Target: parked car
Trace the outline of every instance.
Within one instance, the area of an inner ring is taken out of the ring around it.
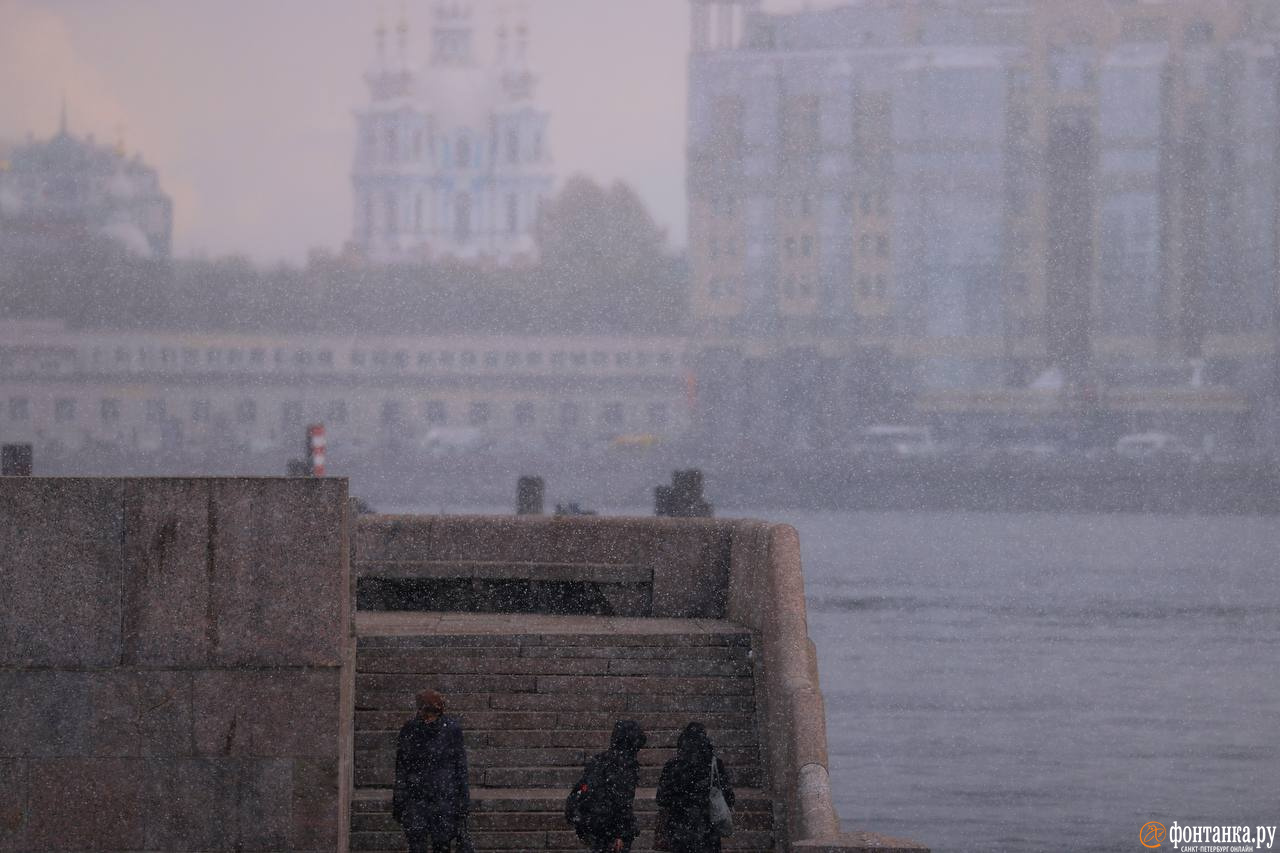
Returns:
[[[1135,433],[1123,436],[1116,443],[1114,449],[1117,454],[1124,457],[1134,459],[1169,458],[1195,458],[1197,453],[1176,436],[1167,433],[1151,431],[1152,432]]]
[[[866,428],[862,433],[859,448],[865,452],[876,454],[890,454],[903,457],[933,455],[940,451],[940,447],[934,440],[929,427],[890,425],[875,425]]]

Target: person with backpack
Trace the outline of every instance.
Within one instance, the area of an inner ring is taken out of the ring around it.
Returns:
[[[672,853],[721,853],[721,837],[732,833],[731,811],[735,797],[729,774],[723,763],[715,754],[714,748],[703,724],[691,721],[678,737],[676,755],[663,766],[656,794],[659,816],[658,836]]]
[[[639,778],[638,752],[645,745],[646,737],[639,724],[631,720],[620,720],[614,724],[609,749],[597,755],[587,764],[582,777],[566,801],[566,818],[574,827],[579,837],[590,844],[592,853],[627,853],[638,833],[633,810],[635,793]]]
[[[424,690],[416,696],[418,714],[402,726],[398,739],[392,809],[393,817],[402,827],[407,837],[410,853],[448,853],[455,839],[459,853],[473,853],[466,822],[470,804],[467,759],[461,724],[455,717],[444,715],[445,701],[442,695],[432,690]]]

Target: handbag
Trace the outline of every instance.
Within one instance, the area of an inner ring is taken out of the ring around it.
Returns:
[[[722,837],[730,837],[733,832],[733,822],[732,813],[724,797],[717,769],[717,760],[713,755],[711,762],[711,782],[708,802],[710,821],[717,834]]]

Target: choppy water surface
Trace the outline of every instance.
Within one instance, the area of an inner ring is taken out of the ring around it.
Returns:
[[[756,516],[788,521],[801,531],[811,634],[819,649],[836,804],[846,825],[913,837],[936,850],[1140,850],[1138,830],[1145,823],[1280,824],[1280,525],[1268,518],[1117,515],[814,513],[759,512]]]

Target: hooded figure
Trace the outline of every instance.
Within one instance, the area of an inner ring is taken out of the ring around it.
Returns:
[[[718,785],[728,806],[734,805],[734,793],[728,772],[719,758],[714,757],[714,748],[702,723],[692,722],[687,725],[678,739],[676,756],[666,763],[661,774],[656,794],[660,820],[665,820],[665,836],[673,853],[721,853],[721,840],[711,821],[709,805],[712,762],[715,762]]]
[[[585,811],[585,825],[594,853],[615,853],[619,851],[629,851],[637,832],[633,809],[634,798],[639,776],[638,753],[647,740],[639,724],[631,720],[619,720],[614,725],[609,749],[599,754],[590,761],[583,777],[594,784],[594,790],[588,799]]]
[[[468,769],[462,727],[456,718],[444,715],[444,698],[434,691],[424,690],[417,696],[418,716],[404,724],[398,738],[393,806],[393,815],[405,831],[411,853],[448,853],[452,840],[458,837],[461,849],[469,849],[469,838],[465,830],[465,822],[469,809]]]

